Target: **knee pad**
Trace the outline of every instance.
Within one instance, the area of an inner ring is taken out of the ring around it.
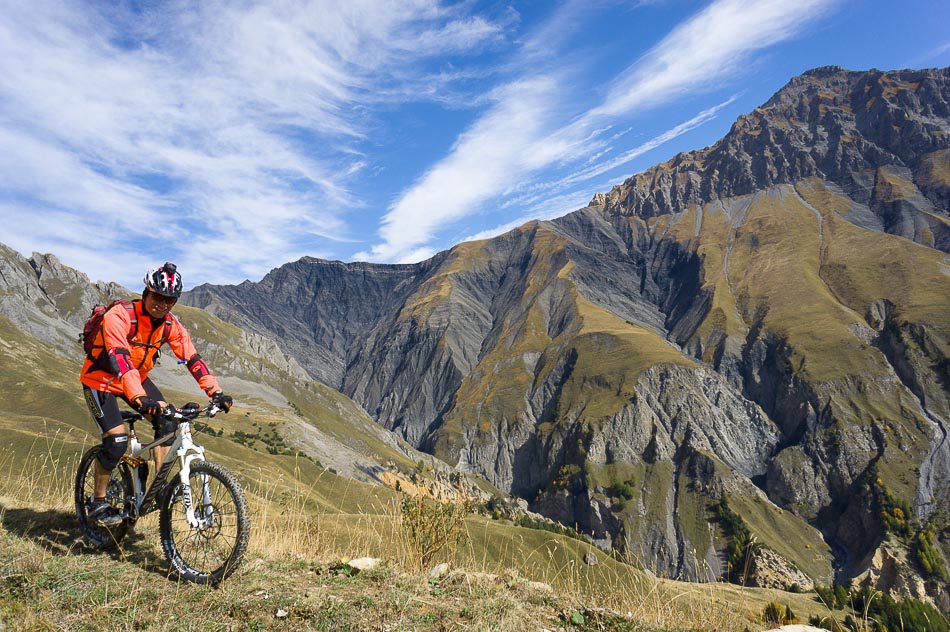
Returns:
[[[121,434],[107,435],[102,439],[102,450],[99,452],[98,459],[104,469],[111,471],[117,466],[121,458],[125,453],[128,443],[128,435],[124,433]]]

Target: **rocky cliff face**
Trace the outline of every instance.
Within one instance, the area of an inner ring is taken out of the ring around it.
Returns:
[[[777,185],[792,183],[814,177],[839,185],[858,206],[850,219],[869,228],[886,231],[947,251],[950,247],[950,232],[944,219],[950,202],[950,184],[947,180],[950,86],[947,69],[892,72],[850,72],[834,66],[817,69],[795,78],[763,106],[739,118],[725,138],[708,149],[682,154],[673,160],[633,177],[606,200],[613,212],[644,217],[681,212],[693,204],[740,197]],[[902,183],[914,183],[911,192]]]
[[[125,296],[129,293],[113,283],[91,283],[87,277],[61,264],[55,256],[35,254],[28,260],[0,243],[0,315],[16,323],[30,335],[50,343],[59,351],[66,354],[75,354],[82,350],[77,343],[77,337],[94,304],[106,302],[109,297]]]
[[[705,579],[720,573],[727,534],[709,504],[726,494],[760,541],[814,580],[828,583],[833,546],[839,569],[852,573],[886,535],[881,514],[900,501],[910,506],[912,529],[950,513],[950,258],[950,69],[885,73],[822,68],[794,79],[769,102],[737,121],[728,135],[709,149],[677,156],[594,198],[590,206],[558,220],[532,223],[493,240],[467,243],[414,266],[372,266],[305,259],[274,271],[259,284],[197,288],[186,301],[271,338],[310,372],[351,396],[381,424],[465,471],[478,472],[498,487],[529,499],[532,508],[641,558],[663,575]]]
[[[307,257],[270,272],[261,282],[219,287],[200,286],[188,294],[183,302],[201,306],[217,316],[249,331],[278,339],[283,349],[295,357],[313,378],[340,389],[348,366],[359,347],[354,341],[362,339],[380,319],[398,307],[419,280],[425,277],[430,266],[401,266],[332,262]]]

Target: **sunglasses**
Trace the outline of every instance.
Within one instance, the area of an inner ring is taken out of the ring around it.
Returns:
[[[168,297],[152,292],[151,293],[152,301],[157,304],[163,304],[170,307],[175,305],[178,299],[173,297]]]

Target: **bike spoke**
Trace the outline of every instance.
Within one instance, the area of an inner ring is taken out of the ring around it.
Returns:
[[[197,581],[210,581],[214,577],[224,577],[233,570],[243,553],[247,543],[247,507],[236,481],[230,473],[213,464],[202,463],[193,467],[190,478],[190,491],[198,526],[193,526],[188,522],[180,489],[172,505],[163,510],[166,547],[172,546],[177,568],[185,570],[185,575]]]
[[[100,526],[88,517],[90,504],[95,494],[95,469],[101,447],[97,446],[84,453],[77,471],[74,492],[74,500],[80,528],[87,543],[97,548],[106,548],[115,546],[124,538],[129,525],[125,521],[110,527]],[[128,505],[134,493],[130,474],[127,468],[120,464],[113,472],[107,484],[105,499],[125,516]]]

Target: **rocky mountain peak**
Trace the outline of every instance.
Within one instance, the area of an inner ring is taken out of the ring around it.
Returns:
[[[892,174],[911,181],[919,189],[920,199],[906,202],[917,211],[944,215],[950,199],[950,183],[942,171],[950,145],[950,69],[854,72],[828,65],[794,78],[765,104],[738,119],[724,138],[707,149],[684,153],[631,178],[608,193],[607,207],[617,214],[644,217],[683,212],[691,205],[745,195],[779,184],[789,184],[814,176],[842,187],[855,201],[870,207],[887,231],[916,240],[916,235],[908,229],[907,209],[898,209],[874,202],[880,178]],[[940,249],[950,248],[945,222],[934,222]]]

